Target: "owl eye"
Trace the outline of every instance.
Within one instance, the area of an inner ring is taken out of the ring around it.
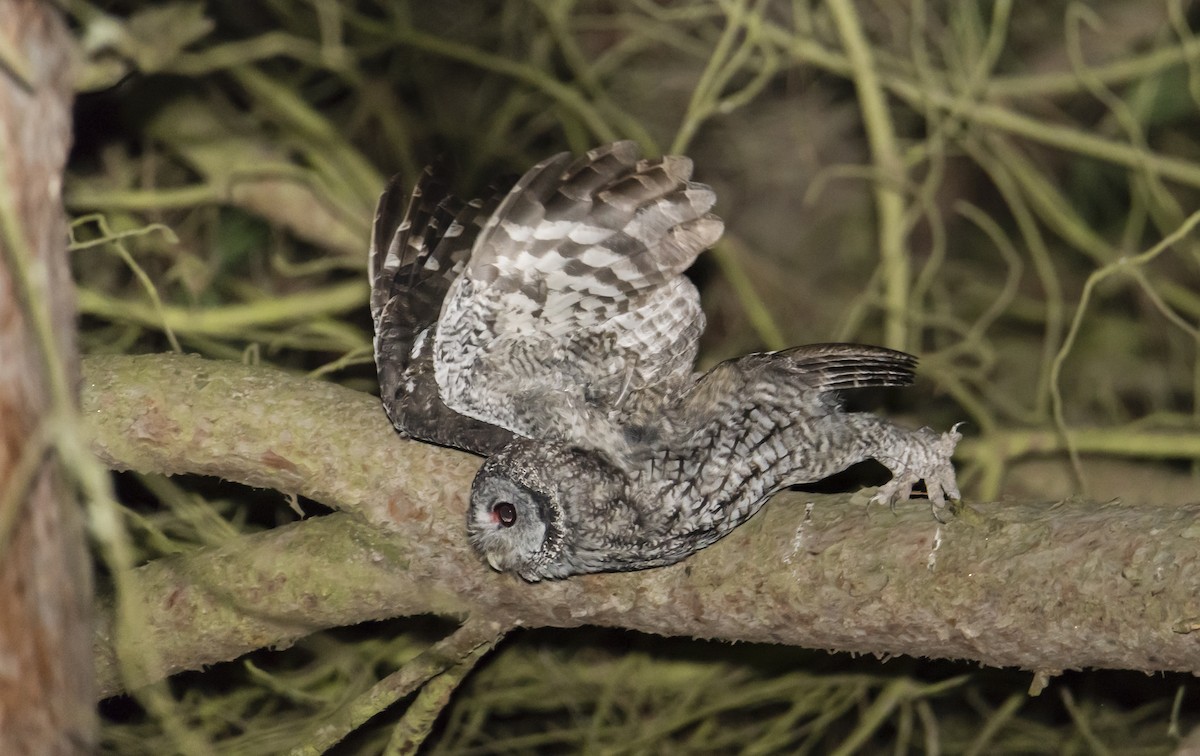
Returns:
[[[500,523],[503,527],[510,527],[515,524],[517,517],[516,507],[511,502],[499,502],[493,506],[492,510],[494,519]]]

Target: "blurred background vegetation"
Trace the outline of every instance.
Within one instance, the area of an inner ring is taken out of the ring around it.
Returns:
[[[66,2],[84,57],[66,191],[85,354],[181,351],[272,365],[375,391],[364,260],[375,198],[393,172],[412,179],[429,160],[443,155],[463,196],[554,153],[632,137],[650,154],[686,153],[696,161],[696,178],[716,188],[727,237],[693,269],[709,317],[701,365],[750,351],[829,339],[884,343],[922,355],[922,384],[888,398],[890,413],[939,428],[966,419],[959,475],[967,496],[1196,501],[1200,474],[1200,215],[1200,8],[1183,0],[1018,3],[999,0],[792,0],[515,0],[511,2],[274,0],[257,3]],[[433,721],[425,753],[611,752],[616,753],[1169,753],[1200,711],[1190,677],[1070,672],[1031,698],[1031,674],[908,660],[859,659],[793,649],[649,638],[607,631],[537,632],[512,636],[468,675]],[[207,740],[222,752],[256,754],[297,748],[321,720],[445,632],[436,622],[397,621],[316,634],[288,651],[268,651],[173,680],[174,726],[124,696],[105,703],[107,752],[164,754]],[[298,517],[284,497],[202,479],[123,475],[116,480],[140,560],[196,549]],[[340,753],[383,750],[399,711],[366,723]]]

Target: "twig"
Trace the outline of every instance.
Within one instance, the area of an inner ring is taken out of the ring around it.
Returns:
[[[409,745],[405,753],[413,752],[427,733],[433,716],[443,708],[450,693],[477,661],[505,635],[506,629],[489,623],[469,621],[450,635],[436,643],[341,709],[334,721],[322,722],[315,730],[304,747],[292,751],[293,756],[314,756],[323,753],[370,719],[419,688],[425,686],[396,726],[393,735],[393,743],[402,742]]]

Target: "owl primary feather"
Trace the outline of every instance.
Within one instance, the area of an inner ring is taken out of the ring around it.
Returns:
[[[493,568],[533,581],[582,573],[634,570],[674,563],[718,540],[757,512],[770,494],[791,485],[817,481],[865,459],[879,460],[893,475],[873,499],[894,505],[923,480],[936,517],[958,493],[951,457],[960,434],[905,429],[875,415],[843,411],[837,392],[862,387],[908,385],[917,360],[905,353],[857,344],[812,345],[732,359],[701,375],[693,370],[704,319],[696,289],[682,272],[723,233],[711,188],[691,181],[692,161],[676,156],[642,160],[632,142],[618,142],[592,150],[578,160],[562,153],[539,164],[494,198],[460,203],[428,168],[405,205],[396,179],[384,191],[375,220],[370,264],[376,359],[384,408],[400,434],[489,456],[473,481],[467,524],[468,539]]]

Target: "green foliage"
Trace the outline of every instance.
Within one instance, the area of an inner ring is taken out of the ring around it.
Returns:
[[[86,60],[67,186],[85,352],[191,351],[228,359],[263,360],[371,391],[373,377],[363,269],[373,203],[390,172],[412,177],[436,154],[448,156],[467,195],[556,151],[634,137],[648,154],[680,150],[695,158],[698,178],[717,187],[728,237],[697,271],[710,321],[703,360],[808,341],[855,338],[917,351],[937,392],[910,392],[922,422],[940,426],[966,418],[974,435],[959,450],[964,490],[978,499],[1006,495],[1194,496],[1200,413],[1200,215],[1200,42],[1183,3],[858,2],[525,0],[507,3],[280,0],[255,5],[196,2],[68,4]],[[628,752],[948,751],[958,753],[1167,752],[1176,681],[1147,684],[1137,701],[1097,696],[1083,676],[1027,701],[1023,681],[936,678],[858,663],[850,675],[792,653],[777,668],[707,644],[702,658],[672,660],[685,643],[622,654],[601,637],[577,655],[517,640],[489,657],[456,695],[426,744],[429,752],[478,753],[577,750]],[[382,632],[318,634],[298,648],[177,680],[175,712],[188,727],[230,752],[262,753],[299,745],[308,728],[416,654],[431,638],[403,627],[395,639]],[[293,517],[286,503],[193,481],[125,480],[126,516],[139,560],[189,549]],[[181,747],[152,716],[110,705],[109,752],[164,753]],[[356,749],[382,750],[398,713],[390,709],[357,734]]]

